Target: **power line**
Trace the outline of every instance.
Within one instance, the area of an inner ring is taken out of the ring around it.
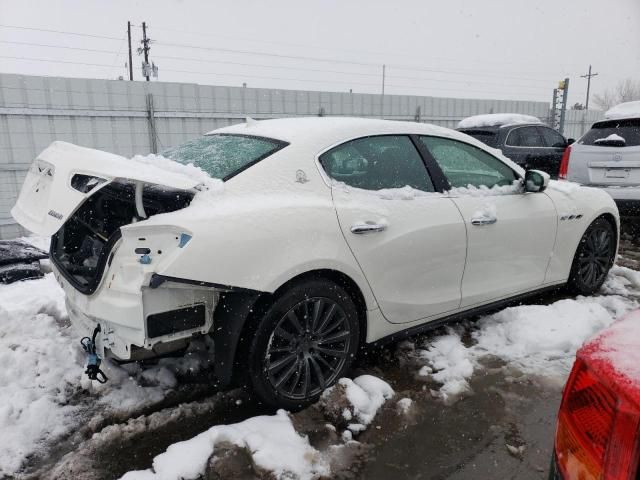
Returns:
[[[7,44],[11,44],[29,46],[33,46],[51,48],[65,49],[83,51],[99,53],[105,53],[112,54],[117,53],[113,50],[95,49],[84,48],[78,47],[72,47],[60,45],[45,44],[28,42],[10,41],[0,40],[0,43]],[[118,40],[125,40],[122,38]]]
[[[24,30],[37,31],[52,33],[78,36],[96,38],[114,40],[122,40],[118,37],[114,37],[99,35],[65,31],[28,27],[19,26],[5,25],[0,24],[0,28],[7,28]]]
[[[157,44],[167,46],[182,48],[186,48],[227,53],[272,57],[299,60],[306,60],[318,62],[348,64],[380,68],[380,64],[375,63],[354,61],[338,59],[332,59],[324,57],[317,57],[261,52],[250,50],[242,50],[217,47],[210,47],[198,45],[181,44],[158,41]],[[433,73],[440,73],[456,75],[465,75],[484,76],[508,79],[518,79],[539,82],[546,82],[542,80],[535,80],[528,77],[519,77],[504,75],[484,73],[474,70],[458,70],[432,69],[423,68],[404,65],[397,65],[391,64],[390,67],[408,70],[425,71]]]
[[[57,60],[38,58],[21,57],[9,56],[0,55],[0,58],[19,60],[27,61],[44,62],[54,63],[69,64],[104,67],[113,68],[113,65],[92,63]]]

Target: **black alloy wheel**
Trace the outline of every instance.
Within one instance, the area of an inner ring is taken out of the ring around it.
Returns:
[[[598,218],[591,224],[582,237],[574,258],[569,283],[570,288],[579,294],[588,295],[595,293],[602,286],[615,259],[616,243],[616,233],[610,222],[603,218]]]
[[[258,328],[250,350],[250,372],[254,389],[265,402],[272,405],[296,410],[317,400],[324,390],[335,383],[349,368],[357,351],[360,335],[356,307],[348,293],[338,285],[327,281],[312,280],[294,287],[276,300],[263,318]]]

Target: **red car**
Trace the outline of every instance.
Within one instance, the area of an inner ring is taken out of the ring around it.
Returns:
[[[607,480],[640,480],[639,460],[640,456],[640,309],[614,324],[587,343],[580,349],[564,391],[558,418],[554,452],[549,479],[574,480],[602,479]]]

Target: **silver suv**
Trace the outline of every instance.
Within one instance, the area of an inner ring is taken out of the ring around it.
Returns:
[[[622,217],[635,217],[640,220],[640,102],[629,102],[617,106],[606,112],[605,119],[594,124],[588,132],[566,150],[560,166],[559,177],[585,185],[602,188],[612,196],[616,203]]]

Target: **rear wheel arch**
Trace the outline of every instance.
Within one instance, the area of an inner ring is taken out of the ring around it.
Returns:
[[[296,285],[309,280],[323,280],[337,284],[345,290],[355,304],[358,316],[359,326],[360,346],[365,344],[367,329],[367,310],[365,298],[360,288],[352,278],[340,271],[329,269],[320,269],[304,272],[290,279],[271,293],[262,292],[248,293],[235,293],[223,294],[214,314],[214,323],[212,335],[214,339],[215,370],[216,376],[222,385],[235,384],[243,384],[247,381],[245,368],[243,361],[247,357],[253,334],[257,328],[260,321],[272,304],[282,295]]]

